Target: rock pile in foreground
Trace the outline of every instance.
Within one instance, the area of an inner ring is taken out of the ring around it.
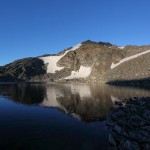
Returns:
[[[113,110],[110,114],[107,119],[107,125],[110,132],[109,139],[110,142],[113,147],[112,148],[120,150],[150,150],[150,97],[147,97],[137,98],[136,97],[132,99],[131,98],[123,103],[115,103],[120,106],[119,107]]]

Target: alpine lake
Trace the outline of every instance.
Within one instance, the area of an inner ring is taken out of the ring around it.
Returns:
[[[109,141],[109,134],[106,126],[105,125],[107,116],[111,110],[116,107],[114,102],[132,97],[143,97],[150,96],[150,89],[133,87],[114,86],[93,84],[73,84],[52,83],[48,84],[40,83],[1,83],[0,86],[0,150],[106,150],[110,148]]]

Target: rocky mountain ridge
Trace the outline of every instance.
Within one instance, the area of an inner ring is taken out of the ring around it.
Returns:
[[[15,61],[9,64],[0,67],[0,81],[16,81],[39,82],[50,82],[54,81],[59,82],[71,81],[88,82],[97,82],[104,83],[112,81],[127,80],[134,80],[139,79],[150,78],[150,60],[149,62],[150,54],[150,45],[140,46],[130,46],[120,47],[107,42],[95,42],[88,40],[77,45],[60,52],[60,53],[52,55],[45,55],[34,58],[27,58]]]

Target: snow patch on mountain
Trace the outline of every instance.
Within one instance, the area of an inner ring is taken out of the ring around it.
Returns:
[[[126,47],[123,46],[121,46],[117,48],[121,49],[124,49]]]
[[[70,76],[69,76],[64,79],[68,79],[81,78],[85,78],[89,76],[91,72],[91,68],[89,67],[87,67],[81,66],[79,70],[80,71],[72,71]]]
[[[81,47],[82,44],[80,43],[76,45],[69,50],[69,51],[73,51]]]
[[[146,50],[148,51],[145,51],[135,55],[127,57],[123,59],[117,63],[116,64],[112,63],[111,68],[112,69],[116,68],[116,67],[125,62],[138,57],[145,54],[150,53],[150,50]]]
[[[63,54],[60,56],[53,56],[41,57],[39,58],[45,62],[43,63],[48,65],[47,68],[47,73],[55,73],[55,72],[60,70],[64,68],[65,67],[59,67],[57,66],[57,62],[63,57],[70,51],[73,51],[79,48],[81,47],[79,46],[83,45],[81,43],[77,45],[68,50]]]

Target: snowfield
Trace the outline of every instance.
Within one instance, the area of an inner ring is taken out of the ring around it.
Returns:
[[[43,60],[44,62],[44,64],[48,64],[47,69],[47,73],[55,73],[55,72],[60,70],[64,68],[65,67],[59,67],[57,66],[57,62],[63,57],[70,51],[73,51],[79,48],[81,48],[79,47],[83,44],[79,44],[66,51],[63,55],[59,56],[54,56],[40,57],[39,59]]]
[[[89,67],[80,66],[80,67],[79,71],[72,71],[70,76],[69,76],[63,79],[68,79],[81,78],[85,78],[89,76],[91,72],[91,68]]]
[[[117,48],[121,49],[124,49],[126,47],[123,46],[121,46]]]
[[[116,68],[118,66],[123,63],[138,57],[145,54],[150,53],[150,50],[146,50],[148,51],[145,51],[135,55],[127,57],[123,59],[117,63],[116,64],[112,63],[111,68],[112,69]]]

